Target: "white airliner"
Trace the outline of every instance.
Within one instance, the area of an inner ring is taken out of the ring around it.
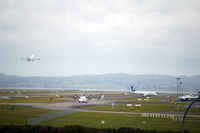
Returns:
[[[23,60],[32,61],[37,60],[41,60],[38,58],[34,58],[34,55],[30,55],[32,56],[29,56],[25,58],[20,58]]]
[[[190,101],[194,100],[199,97],[200,97],[200,92],[198,92],[198,94],[196,96],[191,94],[189,95],[185,95],[178,97],[178,100],[181,101]]]
[[[158,94],[156,92],[148,91],[136,91],[133,87],[132,85],[131,87],[131,91],[135,94],[140,94],[144,96],[144,97],[151,96],[156,96]]]
[[[83,102],[87,103],[88,102],[88,98],[85,96],[80,96],[79,100],[78,98],[79,103],[85,103]]]

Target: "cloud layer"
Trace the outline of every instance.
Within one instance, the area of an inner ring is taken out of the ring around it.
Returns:
[[[200,13],[200,0],[175,0],[166,0],[162,1],[158,0],[112,0],[108,1],[104,0],[85,0],[87,1],[77,0],[73,1],[67,0],[45,0],[41,1],[37,0],[30,1],[22,0],[17,1],[11,0],[0,0],[0,55],[1,67],[0,72],[4,73],[22,75],[52,75],[59,76],[64,75],[90,74],[113,73],[123,72],[134,74],[144,74],[148,73],[161,74],[184,75],[191,75],[200,74],[200,56],[199,52],[200,46]],[[38,62],[23,62],[19,58],[33,54],[42,59]]]

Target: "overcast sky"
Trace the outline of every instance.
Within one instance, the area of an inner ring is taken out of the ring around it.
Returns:
[[[23,76],[64,76],[86,74],[126,73],[133,74],[157,74],[180,75],[195,75],[200,74],[200,0],[27,0],[0,0],[0,73],[20,75]],[[40,61],[29,62],[19,59],[32,54],[41,59]]]

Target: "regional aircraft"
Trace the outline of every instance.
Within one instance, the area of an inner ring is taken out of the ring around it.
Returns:
[[[199,93],[195,96],[191,94],[189,95],[185,95],[178,97],[178,100],[181,101],[190,101],[194,100],[199,97],[200,97],[200,92],[197,92]]]
[[[158,94],[156,92],[148,91],[136,91],[133,87],[132,85],[131,87],[131,91],[135,94],[140,94],[144,96],[144,97],[151,96],[156,96]]]
[[[34,58],[34,55],[30,55],[32,56],[29,56],[25,58],[21,58],[23,61],[24,59],[28,61],[41,60],[38,58]]]

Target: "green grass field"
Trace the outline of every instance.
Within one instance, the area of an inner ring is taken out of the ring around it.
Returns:
[[[42,103],[55,102],[59,102],[63,101],[72,100],[72,98],[70,97],[66,97],[60,98],[62,97],[48,96],[44,96],[42,97],[31,97],[27,98],[23,97],[16,97],[12,99],[0,99],[0,103]],[[54,99],[51,99],[52,98]]]
[[[172,119],[168,118],[156,118],[142,117],[139,115],[120,114],[100,113],[79,112],[78,112],[74,114],[66,115],[66,116],[53,119],[39,123],[39,125],[46,125],[60,127],[67,125],[80,125],[89,127],[102,128],[115,128],[126,127],[139,128],[147,130],[152,130],[154,129],[162,131],[166,130],[170,130],[177,131],[181,129],[181,122],[173,121]],[[199,133],[200,129],[200,127],[199,123],[191,122],[186,122],[185,125],[185,129],[186,129],[194,133]],[[106,122],[103,124],[101,124],[101,120],[102,121]]]
[[[175,112],[177,111],[177,107],[176,103],[172,102],[161,102],[161,98],[150,98],[149,101],[140,101],[136,100],[139,98],[132,97],[134,98],[127,97],[129,98],[120,98],[124,100],[128,100],[133,101],[129,103],[133,105],[134,106],[136,104],[141,104],[141,107],[134,107],[134,109],[130,109],[130,107],[127,107],[126,104],[116,105],[115,104],[113,109],[112,106],[113,105],[97,106],[89,106],[83,107],[81,108],[96,110],[116,111],[127,112]],[[188,102],[181,102],[180,106],[179,107],[179,111],[183,113],[186,109],[185,107],[187,106]],[[192,113],[199,114],[200,114],[200,108],[192,108],[189,110],[189,114],[194,114]]]
[[[165,106],[167,105],[163,104],[159,105],[159,108],[157,104],[147,104],[143,103],[142,105],[141,103],[142,107],[137,107],[139,108],[135,107],[134,109],[130,109],[130,107],[126,107],[126,105],[125,104],[121,105],[114,105],[114,107],[113,109],[111,105],[101,106],[92,106],[82,107],[82,108],[95,110],[99,110],[114,111],[129,112],[171,112],[175,111],[176,107],[172,105],[171,106],[169,105]]]
[[[88,127],[101,128],[115,128],[126,127],[139,128],[147,130],[154,130],[152,129],[161,130],[173,130],[175,131],[180,130],[181,123],[179,122],[173,121],[172,119],[168,118],[156,118],[142,117],[139,115],[120,114],[100,113],[78,112],[76,113],[48,120],[37,124],[38,125],[46,125],[51,126],[62,127],[66,125],[80,125]],[[13,106],[14,108],[13,110],[9,110],[10,105],[1,105],[0,108],[0,124],[3,125],[25,125],[27,122],[28,118],[29,118],[42,115],[47,113],[51,113],[55,111],[53,111],[42,109],[33,108],[21,106]],[[185,127],[188,130],[194,133],[198,133],[200,129],[199,123],[191,122],[186,122]],[[102,124],[101,125],[101,121],[103,121],[106,123]],[[187,119],[190,120],[192,119]]]
[[[28,107],[22,106],[0,105],[0,124],[3,125],[23,125],[27,124],[27,122],[28,118],[29,118],[42,115],[45,114],[55,112],[55,111],[45,109],[41,109]],[[14,107],[13,110],[10,110],[9,107]]]

